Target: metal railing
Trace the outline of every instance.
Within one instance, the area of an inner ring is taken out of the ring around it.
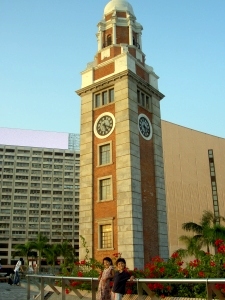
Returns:
[[[54,292],[58,295],[61,294],[61,300],[66,300],[66,286],[68,286],[75,294],[78,298],[82,299],[83,297],[79,291],[74,287],[70,286],[70,280],[76,281],[87,282],[91,283],[91,288],[90,293],[91,299],[96,299],[96,292],[99,280],[97,278],[83,277],[66,277],[62,276],[42,275],[27,274],[27,300],[30,300],[31,282],[32,278],[38,279],[38,282],[34,283],[38,286],[40,293],[40,300],[44,300],[45,294],[45,285],[49,285],[53,292]],[[186,284],[205,284],[206,288],[206,300],[213,300],[213,294],[215,294],[217,299],[221,300],[225,300],[225,298],[219,290],[215,288],[215,284],[221,283],[225,283],[225,279],[220,278],[210,279],[206,278],[198,279],[144,279],[135,279],[133,282],[137,284],[138,299],[144,297],[144,293],[150,296],[152,300],[155,296],[154,292],[151,291],[147,285],[147,284],[151,283],[155,283]],[[55,285],[55,281],[61,281],[61,291],[58,290]]]

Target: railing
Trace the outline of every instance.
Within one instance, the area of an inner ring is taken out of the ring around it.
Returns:
[[[96,299],[96,292],[98,284],[98,278],[80,277],[69,277],[46,275],[41,275],[27,274],[27,300],[31,299],[30,298],[30,291],[31,279],[34,278],[38,279],[39,283],[35,282],[40,291],[40,296],[41,296],[40,300],[44,300],[45,292],[44,287],[45,289],[45,284],[49,285],[53,292],[54,292],[58,295],[61,293],[61,299],[64,300],[66,299],[66,286],[68,285],[72,291],[76,294],[78,298],[82,299],[83,297],[77,289],[71,286],[69,281],[72,280],[86,282],[84,281],[91,283],[91,288],[90,293],[91,299]],[[206,297],[207,300],[213,300],[213,293],[215,294],[217,299],[221,300],[225,300],[225,298],[219,290],[215,288],[215,284],[220,283],[225,283],[225,279],[217,278],[219,279],[206,279],[208,278],[200,279],[146,279],[136,279],[133,281],[137,284],[138,298],[142,299],[143,291],[152,298],[156,295],[148,288],[147,283],[159,283],[182,284],[197,284],[201,283],[206,285],[207,296]],[[58,290],[55,286],[55,281],[61,280],[61,291]]]

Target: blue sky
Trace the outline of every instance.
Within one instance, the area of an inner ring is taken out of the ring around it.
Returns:
[[[80,88],[81,82],[80,72],[85,69],[88,62],[92,61],[97,51],[97,43],[96,39],[97,23],[102,19],[104,7],[109,1],[101,0],[93,1],[63,0],[0,0],[0,37],[1,41],[0,54],[0,127],[63,132],[72,132],[79,133],[80,127],[80,100],[74,91]],[[225,0],[156,0],[130,0],[129,2],[133,7],[137,20],[144,28],[142,37],[143,51],[146,55],[146,63],[151,66],[159,77],[159,89],[166,96],[161,102],[161,115],[164,120],[194,129],[225,138],[225,86],[224,82],[225,74]]]

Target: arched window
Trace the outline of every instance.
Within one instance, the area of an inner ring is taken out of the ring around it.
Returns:
[[[107,46],[108,46],[112,44],[112,38],[110,33],[108,36],[107,34],[107,44],[106,42]]]

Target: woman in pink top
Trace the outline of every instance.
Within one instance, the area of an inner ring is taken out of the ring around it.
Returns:
[[[100,280],[98,288],[97,300],[111,300],[111,295],[110,280],[113,279],[114,275],[114,272],[111,258],[107,257],[106,256],[103,260],[104,269],[100,275],[98,279]]]

